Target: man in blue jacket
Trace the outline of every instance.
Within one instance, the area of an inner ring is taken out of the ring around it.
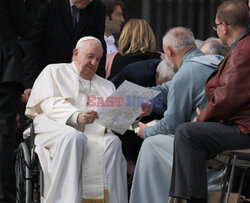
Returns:
[[[131,192],[130,203],[136,203],[141,202],[145,203],[150,202],[158,203],[167,202],[169,196],[168,191],[169,191],[172,167],[174,134],[176,127],[180,124],[191,120],[197,116],[196,107],[202,108],[206,105],[207,101],[205,97],[204,92],[206,81],[210,74],[215,71],[223,58],[222,56],[206,55],[196,49],[195,40],[192,32],[186,28],[178,27],[169,30],[163,38],[163,46],[166,62],[179,69],[171,81],[152,88],[161,91],[161,100],[154,104],[153,110],[164,113],[164,117],[156,125],[149,127],[142,123],[139,123],[140,127],[138,134],[144,141],[138,158]],[[143,107],[144,115],[148,115],[152,109]]]

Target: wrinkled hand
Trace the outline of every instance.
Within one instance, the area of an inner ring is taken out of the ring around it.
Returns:
[[[196,122],[197,120],[197,118],[200,114],[200,108],[197,107],[196,110],[198,116],[194,118],[192,122]]]
[[[141,129],[137,132],[137,136],[138,136],[143,139],[144,139],[143,134],[144,127],[145,129],[147,127],[146,124],[145,124],[141,122],[138,123],[138,124],[140,128]]]
[[[140,116],[140,117],[144,116],[148,116],[152,113],[152,109],[153,107],[152,106],[153,104],[151,100],[150,103],[143,103],[141,104],[142,112]]]
[[[31,93],[31,90],[33,89],[25,89],[24,93],[21,95],[21,101],[25,103],[27,103],[28,100]]]
[[[92,110],[86,110],[88,111],[84,111],[79,114],[77,118],[77,123],[87,125],[87,124],[91,124],[94,123],[95,119],[98,119],[99,118],[96,111]]]

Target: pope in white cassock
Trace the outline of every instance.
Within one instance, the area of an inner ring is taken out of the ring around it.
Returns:
[[[64,63],[60,64],[52,64],[45,67],[35,82],[27,105],[25,115],[33,119],[36,134],[35,141],[35,150],[38,155],[44,174],[44,196],[41,200],[46,203],[77,203],[81,202],[88,203],[101,203],[105,202],[112,203],[128,203],[127,196],[126,161],[122,153],[121,146],[121,142],[118,137],[104,127],[94,122],[98,117],[95,107],[89,108],[87,104],[87,95],[95,95],[104,99],[112,94],[115,89],[112,83],[96,75],[95,75],[98,65],[103,53],[101,42],[97,39],[93,37],[83,37],[78,42],[73,52],[73,62],[68,64]]]

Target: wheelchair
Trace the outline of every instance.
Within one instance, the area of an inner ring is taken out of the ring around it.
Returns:
[[[26,129],[24,132],[25,137],[23,142],[21,142],[15,154],[15,164],[16,186],[16,203],[40,203],[41,196],[43,196],[43,173],[39,161],[38,156],[35,152],[35,146],[34,141],[35,133],[33,124],[32,120],[28,120],[26,124]]]

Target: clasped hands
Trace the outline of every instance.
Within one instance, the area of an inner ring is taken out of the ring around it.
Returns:
[[[97,112],[93,110],[87,110],[82,112],[78,115],[77,119],[77,123],[85,125],[94,123],[95,120],[99,118]]]

